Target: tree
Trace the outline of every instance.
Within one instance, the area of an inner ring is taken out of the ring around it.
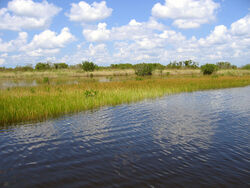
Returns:
[[[250,64],[247,64],[241,67],[243,69],[250,70]]]
[[[96,66],[93,62],[84,61],[86,62],[82,62],[82,66],[83,70],[89,72],[93,71],[97,68],[97,64]]]
[[[217,62],[216,64],[219,70],[220,69],[232,69],[233,68],[233,64],[232,66],[230,62]]]
[[[152,75],[153,67],[152,65],[144,63],[140,63],[142,64],[136,64],[135,67],[135,74],[139,76]]]
[[[56,69],[64,69],[68,68],[68,65],[65,63],[54,63],[55,70]]]
[[[35,69],[38,70],[44,70],[52,68],[51,67],[49,63],[42,63],[40,62],[36,64]]]
[[[216,71],[217,69],[218,71],[218,67],[214,64],[206,64],[202,66],[201,67],[201,71],[202,71],[204,75],[210,75]]]

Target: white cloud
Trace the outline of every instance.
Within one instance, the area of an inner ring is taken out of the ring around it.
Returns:
[[[97,42],[109,40],[111,31],[106,29],[107,24],[105,23],[99,23],[98,26],[99,27],[95,30],[89,29],[85,29],[83,30],[83,34],[87,40],[93,42]]]
[[[231,24],[231,30],[234,35],[245,35],[250,36],[250,14],[248,14],[248,15],[237,21]]]
[[[4,57],[4,58],[8,57],[8,53],[4,53],[0,55],[0,57]]]
[[[163,5],[159,3],[157,3],[153,6],[152,10],[152,14],[154,17],[161,18],[167,18],[174,19],[174,20],[173,24],[178,27],[181,28],[185,29],[190,28],[196,28],[200,26],[202,24],[208,23],[213,20],[215,19],[215,11],[219,8],[219,4],[214,2],[212,1],[214,0],[165,0],[165,4]]]
[[[66,44],[75,40],[75,37],[72,35],[67,27],[66,27],[62,29],[60,34],[57,35],[57,33],[50,30],[46,30],[39,34],[35,35],[30,43],[24,46],[21,50],[26,52],[31,56],[40,56],[46,54],[54,54],[59,52],[61,47],[62,48],[65,47]]]
[[[0,9],[0,29],[13,30],[31,29],[38,28],[44,28],[49,26],[53,17],[61,11],[61,8],[57,7],[54,5],[49,3],[45,0],[44,0],[40,3],[38,2],[34,2],[31,0],[13,0],[8,3],[8,7]]]
[[[216,26],[209,36],[204,40],[205,39],[200,39],[199,41],[201,45],[208,45],[223,44],[229,41],[231,37],[229,31],[228,33],[227,27],[223,25],[218,25],[220,26]]]
[[[19,32],[17,39],[11,40],[7,42],[3,42],[1,38],[0,39],[0,52],[18,52],[20,51],[25,53],[30,56],[39,56],[47,54],[54,54],[59,52],[61,48],[65,47],[66,44],[75,40],[75,37],[70,33],[69,29],[65,27],[61,30],[60,34],[57,34],[57,33],[50,30],[46,30],[40,33],[35,35],[30,43],[27,42],[28,33],[24,32]]]
[[[66,14],[66,16],[68,16],[71,21],[82,22],[93,22],[97,21],[102,20],[108,17],[112,14],[112,9],[107,7],[105,1],[101,1],[100,3],[96,2],[92,3],[91,5],[84,1],[80,1],[78,4],[72,3],[70,13]]]
[[[81,48],[78,48],[76,52],[74,54],[70,55],[66,55],[58,60],[61,62],[67,62],[71,64],[78,64],[82,62],[83,61],[92,61],[97,64],[101,65],[105,64],[108,65],[114,61],[114,60],[109,52],[108,53],[107,45],[103,43],[97,44],[96,45],[91,43],[89,45],[81,46]]]
[[[151,35],[155,35],[152,33],[156,30],[160,31],[164,30],[165,26],[152,18],[147,22],[138,22],[134,19],[133,19],[126,25],[118,27],[113,27],[111,30],[107,29],[107,24],[105,23],[99,23],[96,29],[85,29],[83,30],[83,34],[85,37],[87,41],[94,42],[101,42],[109,40],[130,40],[143,39],[148,36]]]
[[[159,62],[165,64],[169,63],[169,61],[178,60],[176,61],[191,59],[199,62],[202,64],[209,62],[214,63],[220,61],[231,61],[233,64],[240,65],[248,63],[250,55],[250,39],[249,34],[245,27],[247,27],[244,23],[248,21],[248,16],[247,16],[231,24],[231,28],[228,28],[224,25],[218,25],[211,31],[209,35],[203,38],[198,38],[194,37],[188,38],[181,33],[165,28],[160,30],[146,29],[149,22],[137,22],[136,20],[132,20],[126,25],[119,27],[115,27],[109,30],[110,34],[109,40],[114,40],[112,53],[106,51],[107,56],[101,56],[104,58],[97,60],[101,64],[106,62],[111,63],[122,63],[129,62],[133,63],[146,62]],[[103,52],[96,52],[92,57],[88,51],[89,57],[95,62],[97,54],[102,55]],[[240,34],[233,29],[238,25],[244,31]]]
[[[0,59],[0,65],[1,65],[5,63],[5,59],[1,58]]]
[[[28,35],[26,32],[19,32],[18,37],[17,39],[9,41],[10,42],[3,42],[1,38],[0,39],[0,52],[7,52],[16,51],[24,45],[26,44]]]
[[[102,54],[106,54],[107,50],[107,48],[106,44],[102,44],[104,43],[96,45],[91,44],[90,43],[89,48],[87,52],[90,56],[93,56]]]

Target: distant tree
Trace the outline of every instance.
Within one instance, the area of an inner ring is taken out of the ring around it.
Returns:
[[[148,63],[148,65],[152,67],[153,70],[157,70],[155,69],[161,70],[165,69],[165,66],[159,63]]]
[[[83,70],[89,72],[93,71],[97,68],[97,64],[96,66],[93,62],[84,61],[83,63],[82,61],[82,66]]]
[[[170,62],[166,67],[170,69],[180,69],[182,66],[182,62],[172,61],[174,62]]]
[[[192,60],[184,60],[186,61],[182,61],[176,62],[178,61],[171,62],[166,66],[167,68],[172,69],[181,69],[185,68],[192,69],[198,69],[199,67],[199,63]]]
[[[55,70],[56,69],[64,69],[68,68],[68,65],[65,63],[54,63]]]
[[[218,68],[215,64],[206,64],[202,66],[201,65],[201,70],[204,75],[210,75],[215,72]]]
[[[238,67],[234,65],[233,64],[232,66],[230,62],[217,62],[216,64],[219,70],[220,69],[234,69]]]
[[[134,66],[135,72],[136,75],[141,76],[152,75],[153,67],[152,65],[144,63],[140,63],[142,64],[137,64]]]
[[[185,68],[194,69],[200,68],[199,67],[199,63],[191,60],[185,60],[187,61],[183,61],[183,63],[185,66]]]
[[[44,70],[51,69],[51,64],[49,63],[44,63],[40,62],[36,64],[35,69],[38,70]]]
[[[28,64],[24,66],[16,66],[14,69],[14,70],[19,71],[33,71],[33,67],[32,64]]]
[[[110,68],[115,69],[132,69],[133,67],[133,65],[128,63],[123,63],[125,64],[112,64],[111,63]]]
[[[250,70],[250,64],[247,64],[243,66],[240,68],[243,69]]]

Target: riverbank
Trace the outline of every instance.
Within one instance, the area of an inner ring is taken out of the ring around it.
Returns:
[[[42,85],[34,87],[16,87],[3,90],[0,90],[0,124],[3,126],[7,125],[27,122],[40,121],[66,114],[68,114],[101,107],[109,105],[115,105],[133,102],[149,98],[154,98],[182,92],[190,92],[203,90],[224,88],[239,87],[250,85],[250,76],[246,75],[247,76],[212,76],[190,77],[180,78],[182,77],[141,78],[134,80],[108,82],[104,83],[98,82],[82,82],[82,83],[66,85],[67,84],[57,85]]]

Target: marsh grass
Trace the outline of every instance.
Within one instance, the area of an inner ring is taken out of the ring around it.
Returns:
[[[2,126],[26,122],[40,121],[66,114],[87,110],[109,105],[115,105],[137,101],[148,98],[154,98],[182,92],[191,92],[201,90],[224,88],[246,86],[250,84],[250,76],[212,76],[204,76],[200,77],[191,77],[187,78],[177,77],[172,77],[156,78],[146,77],[142,79],[121,81],[119,82],[105,82],[101,83],[97,82],[81,82],[77,84],[66,85],[66,84],[53,86],[47,84],[34,87],[18,87],[2,90],[0,90],[0,123]]]
[[[120,69],[115,70],[113,69],[99,70],[92,72],[86,72],[80,69],[52,69],[54,70],[38,71],[25,71],[27,72],[19,71],[6,71],[0,72],[0,79],[27,79],[42,78],[47,77],[51,79],[52,78],[73,77],[71,78],[78,77],[98,77],[119,76],[130,76],[135,75],[135,70],[131,69],[124,69],[120,70]],[[181,75],[179,76],[188,75],[195,75],[200,76],[201,74],[201,70],[199,69],[167,69],[163,70],[157,70],[153,71],[153,75],[168,76],[176,76]],[[250,70],[236,69],[228,69],[224,70],[220,70],[215,74],[222,75],[237,75],[235,76],[244,75],[250,75]]]

